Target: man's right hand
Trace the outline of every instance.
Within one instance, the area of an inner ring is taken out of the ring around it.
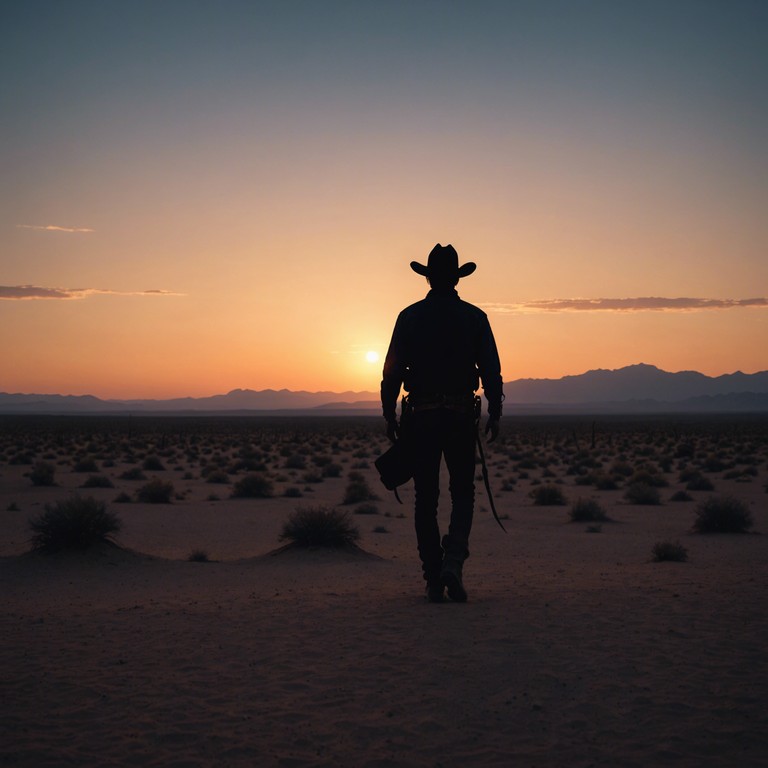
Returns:
[[[396,420],[387,421],[387,429],[386,433],[388,438],[392,443],[396,442],[399,436],[399,428],[398,424]]]
[[[493,419],[489,418],[486,425],[485,432],[489,443],[490,443],[497,439],[499,432],[499,419]]]

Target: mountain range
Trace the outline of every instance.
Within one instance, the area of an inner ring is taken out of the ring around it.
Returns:
[[[748,375],[741,372],[712,377],[693,371],[671,373],[648,364],[637,364],[613,370],[598,369],[557,379],[519,379],[505,383],[505,413],[557,412],[602,412],[625,413],[680,412],[768,412],[768,370]],[[91,395],[30,394],[0,393],[0,413],[13,414],[182,413],[190,414],[259,412],[328,415],[342,413],[379,413],[378,393],[348,391],[339,393],[280,390],[259,390],[235,389],[226,394],[195,398],[190,397],[161,400],[104,400]]]

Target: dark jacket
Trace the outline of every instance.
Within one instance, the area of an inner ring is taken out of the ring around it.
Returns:
[[[401,386],[414,397],[436,395],[460,396],[475,393],[481,380],[488,403],[488,413],[491,418],[500,418],[503,395],[499,356],[491,328],[485,313],[473,305],[461,300],[454,289],[436,291],[432,288],[424,299],[404,309],[398,316],[384,365],[381,395],[384,416],[388,421],[395,418],[397,400]]]

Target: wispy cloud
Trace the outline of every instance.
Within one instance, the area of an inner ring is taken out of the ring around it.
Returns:
[[[54,225],[42,225],[18,224],[17,227],[20,228],[53,232],[78,233],[90,233],[95,232],[95,229],[87,227],[69,227]]]
[[[768,308],[768,298],[734,299],[639,297],[637,298],[603,298],[591,299],[579,298],[557,299],[512,303],[487,303],[479,305],[489,313],[512,314],[543,312],[641,312],[652,311],[675,312],[690,312],[714,310],[724,310],[738,308]]]
[[[67,289],[61,288],[48,288],[30,285],[22,285],[20,286],[0,286],[0,300],[36,300],[40,299],[71,300],[83,299],[93,295],[146,296],[154,297],[161,296],[183,296],[184,294],[165,290],[153,289],[142,291],[120,291],[108,289],[82,288]]]

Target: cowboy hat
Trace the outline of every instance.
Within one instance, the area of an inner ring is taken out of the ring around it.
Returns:
[[[440,277],[460,278],[473,274],[477,265],[473,262],[468,262],[459,267],[457,250],[451,245],[442,246],[438,242],[429,254],[427,266],[414,261],[410,262],[410,267],[419,274],[429,278]]]

